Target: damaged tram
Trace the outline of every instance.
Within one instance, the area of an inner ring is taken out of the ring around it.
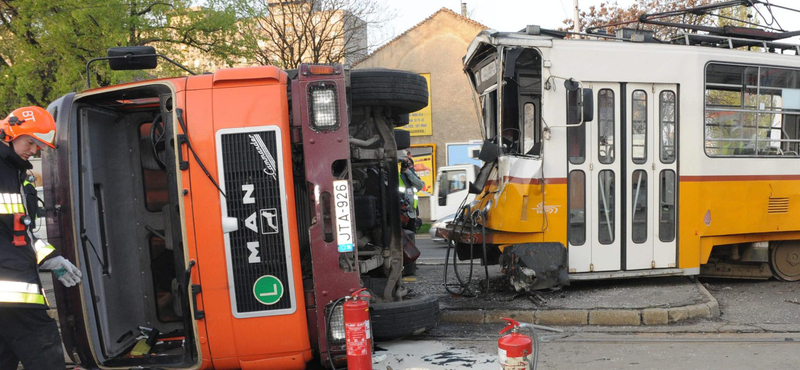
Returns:
[[[460,259],[482,258],[489,264],[502,264],[517,290],[549,288],[567,284],[572,280],[699,274],[708,276],[800,280],[800,55],[797,45],[775,42],[786,35],[751,32],[746,37],[687,34],[668,42],[657,42],[649,31],[623,29],[615,35],[593,34],[574,39],[567,33],[530,26],[519,32],[483,31],[472,41],[464,58],[464,68],[472,87],[484,137],[481,159],[486,162],[470,189],[478,198],[465,206],[446,231]]]

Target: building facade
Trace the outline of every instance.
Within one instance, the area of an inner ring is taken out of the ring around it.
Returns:
[[[462,59],[469,44],[478,33],[487,27],[447,8],[443,8],[354,64],[353,69],[370,68],[384,68],[405,70],[424,75],[429,79],[430,93],[430,116],[421,118],[430,126],[429,130],[412,129],[412,145],[435,145],[435,167],[447,165],[447,143],[462,143],[481,139],[477,113],[473,101],[472,93],[466,76],[463,72]],[[436,199],[435,193],[428,197],[420,193],[420,212],[424,220],[429,218],[430,201]],[[409,126],[414,126],[415,115],[412,113]],[[415,156],[424,153],[412,151]],[[432,168],[434,176],[437,168]]]

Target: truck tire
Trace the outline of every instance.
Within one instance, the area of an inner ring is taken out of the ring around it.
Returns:
[[[370,318],[374,336],[376,340],[391,340],[413,335],[418,335],[434,328],[438,324],[439,316],[439,305],[438,298],[430,296],[421,296],[416,298],[397,302],[377,303],[370,305]]]
[[[360,69],[352,70],[350,75],[352,103],[354,107],[387,107],[392,108],[392,114],[401,115],[417,111],[428,105],[428,89],[426,79],[419,75],[405,71],[375,68],[377,69]],[[406,119],[395,120],[397,126],[408,124]]]

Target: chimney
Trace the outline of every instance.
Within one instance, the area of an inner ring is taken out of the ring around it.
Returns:
[[[463,17],[467,17],[467,6],[465,2],[462,2],[461,5],[461,14]]]

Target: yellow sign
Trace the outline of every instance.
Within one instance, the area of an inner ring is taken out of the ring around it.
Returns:
[[[431,104],[430,73],[422,73],[421,76],[426,78],[428,90],[428,105],[424,108],[418,111],[409,114],[409,124],[399,128],[409,131],[411,136],[432,136]]]
[[[434,178],[435,173],[433,165],[433,155],[427,154],[428,155],[414,156],[414,168],[417,175],[425,184],[424,188],[418,191],[417,195],[421,197],[428,196],[433,192]]]
[[[424,188],[418,190],[417,195],[420,197],[426,197],[432,194],[435,181],[436,167],[436,145],[431,143],[432,144],[420,144],[412,145],[410,149],[414,163],[414,172],[425,184]],[[421,153],[413,156],[413,152]]]

